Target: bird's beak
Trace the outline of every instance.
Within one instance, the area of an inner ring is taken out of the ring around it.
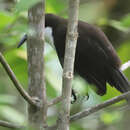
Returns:
[[[24,44],[27,39],[27,34],[25,34],[18,44],[17,48],[18,48]]]

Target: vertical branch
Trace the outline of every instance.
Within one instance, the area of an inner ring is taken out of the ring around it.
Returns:
[[[41,130],[42,128],[46,126],[46,118],[47,106],[46,95],[46,91],[44,83],[43,62],[44,63],[43,59],[44,43],[44,4],[44,0],[35,5],[31,8],[30,8],[28,12],[29,26],[29,31],[27,45],[28,64],[29,85],[29,93],[31,97],[35,99],[41,104],[41,108],[40,109],[35,107],[31,105],[29,105],[28,109],[28,113],[29,125],[31,125],[31,127],[37,130]]]
[[[65,54],[64,61],[63,79],[62,94],[63,100],[61,105],[59,118],[58,129],[61,130],[69,130],[69,123],[70,109],[71,91],[72,82],[73,76],[74,64],[75,54],[77,39],[78,34],[77,31],[78,20],[78,16],[79,0],[69,0],[69,17],[67,33],[66,40]]]

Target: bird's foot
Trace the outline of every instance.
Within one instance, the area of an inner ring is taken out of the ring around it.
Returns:
[[[76,102],[77,98],[76,94],[73,88],[72,90],[71,97],[74,99],[71,100],[71,104],[74,104]]]

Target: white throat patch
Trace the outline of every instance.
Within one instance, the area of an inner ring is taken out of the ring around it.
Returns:
[[[51,27],[46,27],[45,30],[45,42],[47,42],[49,44],[55,49],[53,37],[52,32],[53,31]]]

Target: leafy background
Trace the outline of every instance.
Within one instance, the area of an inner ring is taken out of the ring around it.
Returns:
[[[104,31],[112,43],[116,50],[123,63],[127,62],[130,58],[130,7],[129,9],[130,2],[129,0],[125,0],[125,2],[122,0],[81,0],[80,5],[79,15],[79,19],[98,26]],[[27,70],[26,45],[18,49],[17,48],[18,43],[22,37],[28,30],[27,9],[37,2],[36,0],[0,0],[0,50],[3,54],[10,65],[12,69],[23,86],[27,90],[28,81]],[[126,106],[122,106],[125,101],[123,101],[103,110],[83,119],[71,124],[71,130],[122,130],[126,130],[130,128],[129,121],[130,117],[129,116],[130,111]],[[0,119],[6,120],[15,123],[26,124],[27,115],[26,108],[27,108],[26,103],[21,97],[13,85],[7,74],[5,72],[0,64]],[[78,76],[74,78],[73,87],[75,89],[78,99],[76,103],[71,106],[71,114],[75,113],[89,107],[102,102],[115,96],[120,95],[120,92],[113,88],[108,85],[107,90],[107,94],[102,97],[96,95],[91,86]],[[55,50],[48,44],[46,39],[45,52],[45,71],[47,92],[48,100],[49,100],[61,94],[61,81],[62,69],[59,63]],[[63,17],[67,18],[68,8],[68,0],[46,0],[46,12],[53,13]],[[50,125],[55,123],[58,112],[58,104],[48,110],[48,122]],[[130,68],[126,69],[128,70],[123,71],[130,81]],[[0,130],[6,130],[6,128],[0,127]]]

